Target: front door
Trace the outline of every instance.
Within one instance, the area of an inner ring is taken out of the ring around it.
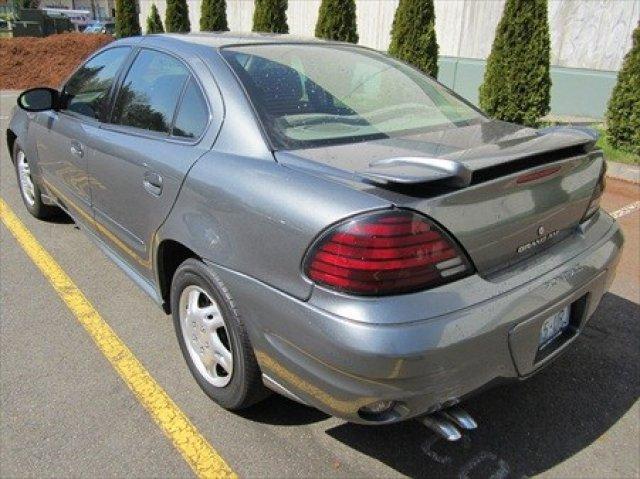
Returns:
[[[92,144],[99,135],[101,122],[108,109],[111,88],[120,69],[130,52],[130,47],[118,47],[103,51],[90,59],[72,76],[63,89],[63,93],[68,100],[65,108],[59,111],[50,111],[39,113],[33,124],[38,154],[40,172],[45,187],[58,198],[74,217],[88,226],[93,227],[91,204],[91,190],[87,174],[88,170],[88,159]]]

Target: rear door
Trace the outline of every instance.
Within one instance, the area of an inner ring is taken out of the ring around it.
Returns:
[[[34,128],[40,169],[45,186],[51,191],[77,219],[92,227],[91,195],[87,173],[88,152],[94,140],[100,133],[100,125],[107,112],[110,92],[120,69],[131,52],[131,47],[115,47],[99,53],[86,62],[69,80],[63,89],[63,93],[68,96],[68,102],[64,110],[39,113],[32,124]]]
[[[149,49],[141,49],[129,68],[116,95],[110,122],[102,127],[100,138],[90,153],[88,168],[91,181],[93,210],[100,235],[118,253],[144,276],[151,279],[151,244],[155,233],[168,214],[174,202],[184,177],[193,163],[208,149],[200,140],[210,120],[209,108],[200,86],[189,68],[179,59],[167,53]]]

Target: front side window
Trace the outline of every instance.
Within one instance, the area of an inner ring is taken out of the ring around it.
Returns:
[[[206,102],[199,87],[192,77],[186,89],[178,111],[173,129],[173,135],[175,136],[194,139],[200,137],[206,126],[209,119],[209,115]]]
[[[151,50],[142,50],[137,56],[128,72],[118,93],[114,109],[113,123],[163,133],[169,133],[177,103],[183,89],[185,82],[189,77],[189,71],[180,61],[169,55]]]
[[[109,93],[118,72],[130,51],[129,47],[116,47],[97,54],[81,67],[70,79],[64,87],[64,93],[67,97],[67,103],[66,110],[95,119],[103,119],[109,105]]]
[[[407,133],[449,128],[482,120],[482,115],[436,82],[404,64],[379,53],[359,48],[316,45],[270,44],[222,48],[223,55],[244,85],[276,148],[296,148],[395,136]]]

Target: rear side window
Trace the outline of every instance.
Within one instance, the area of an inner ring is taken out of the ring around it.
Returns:
[[[163,53],[147,50],[142,50],[135,59],[119,91],[114,110],[113,123],[164,133],[169,133],[177,103],[185,83],[189,77],[189,71],[180,61],[169,55]]]
[[[65,86],[64,91],[68,97],[67,110],[85,116],[96,119],[103,119],[109,105],[109,93],[118,72],[130,51],[129,47],[117,47],[105,51],[96,55],[81,67],[70,79]]]
[[[192,77],[188,84],[179,109],[175,122],[172,135],[187,138],[198,138],[203,132],[208,122],[209,116],[206,102],[199,87]]]

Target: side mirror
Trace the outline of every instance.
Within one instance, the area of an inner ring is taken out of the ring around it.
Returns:
[[[26,111],[33,112],[38,112],[58,109],[60,104],[60,93],[55,89],[44,87],[35,88],[24,91],[17,99],[17,103],[19,107]]]

